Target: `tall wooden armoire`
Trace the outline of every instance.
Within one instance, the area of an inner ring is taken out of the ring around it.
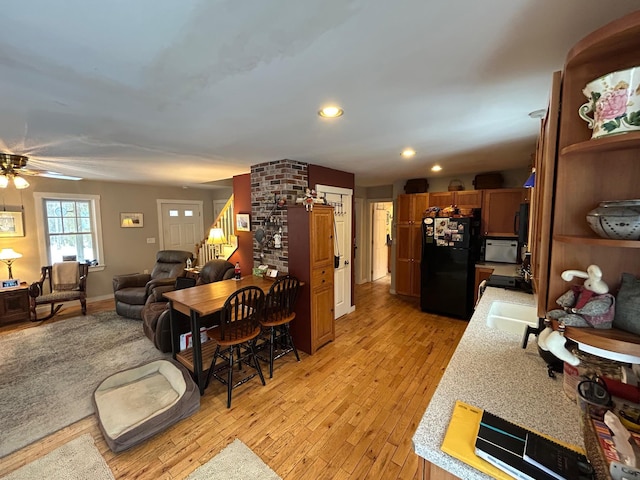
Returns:
[[[306,353],[313,354],[318,348],[335,339],[334,302],[334,246],[333,207],[316,204],[310,212],[304,206],[293,206],[288,208],[288,254],[289,274],[297,277],[304,285],[301,289],[296,305],[296,317],[290,326],[296,347]]]

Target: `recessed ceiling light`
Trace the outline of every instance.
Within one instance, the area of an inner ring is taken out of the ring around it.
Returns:
[[[406,148],[401,152],[401,156],[408,158],[412,157],[416,155],[416,151],[411,148]]]
[[[437,165],[434,165],[431,169],[431,171],[437,172],[442,170],[442,167],[441,166],[436,164]]]
[[[325,118],[336,118],[342,116],[344,112],[342,109],[336,106],[327,106],[318,111],[318,115]]]
[[[529,117],[535,119],[541,119],[545,117],[548,110],[544,109],[539,109],[533,111],[528,114]]]

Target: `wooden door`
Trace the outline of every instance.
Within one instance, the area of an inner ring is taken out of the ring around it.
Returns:
[[[484,190],[483,196],[482,217],[482,231],[485,236],[517,237],[516,215],[519,210],[520,204],[526,200],[526,188],[517,188],[515,189],[494,189]]]
[[[413,219],[413,212],[412,208],[413,204],[413,194],[402,194],[397,196],[397,206],[396,213],[397,223],[410,223]]]
[[[454,192],[438,192],[434,193],[429,193],[429,207],[433,206],[443,208],[453,205],[455,202],[455,197]]]
[[[468,191],[463,191],[455,192],[455,204],[460,208],[482,208],[483,190],[470,190]]]
[[[328,207],[314,208],[311,217],[312,224],[311,231],[312,238],[310,239],[311,247],[311,268],[314,269],[333,265],[334,248],[333,245],[333,209]]]
[[[313,289],[311,302],[312,306],[312,318],[314,319],[312,327],[313,331],[312,344],[312,353],[321,346],[335,339],[334,301],[334,289],[331,281],[321,286]]]
[[[424,193],[422,194],[413,194],[412,204],[411,209],[411,221],[414,223],[420,223],[424,215],[425,211],[428,207],[429,198],[429,194]]]

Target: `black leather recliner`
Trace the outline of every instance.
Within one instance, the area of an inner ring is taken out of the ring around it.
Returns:
[[[148,298],[156,287],[163,286],[174,286],[177,277],[185,276],[186,261],[194,258],[191,252],[176,250],[163,250],[156,253],[156,262],[150,274],[139,274],[117,275],[113,277],[113,287],[117,313],[122,316],[135,319],[142,319],[142,310]]]
[[[162,286],[154,289],[153,293],[149,296],[142,311],[143,329],[145,334],[161,352],[172,352],[169,302],[162,295],[166,292],[176,290],[176,286]],[[205,264],[200,271],[197,284],[205,284],[233,278],[234,272],[234,265],[222,259],[216,259]],[[180,334],[190,331],[189,319],[185,316],[182,320],[176,323],[176,328]],[[209,318],[201,319],[202,326],[209,327],[216,323],[218,315],[214,314]]]

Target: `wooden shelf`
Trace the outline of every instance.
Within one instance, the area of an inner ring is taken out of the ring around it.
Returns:
[[[588,153],[604,153],[632,149],[636,149],[640,148],[640,132],[629,132],[589,140],[569,145],[561,149],[560,154],[563,156],[567,156]]]
[[[217,343],[211,340],[202,344],[202,369],[205,374],[208,370],[216,350]],[[193,348],[188,348],[176,354],[176,359],[192,372],[194,371],[193,358]]]
[[[596,237],[589,237],[574,235],[554,235],[553,238],[556,241],[568,244],[599,246],[621,248],[640,248],[640,241],[636,240],[625,240],[607,239]]]
[[[619,354],[631,356],[640,359],[640,336],[614,328],[610,329],[602,329],[566,327],[565,336],[570,339],[578,343],[595,348],[603,352],[601,356],[619,361]],[[608,356],[606,352],[611,353]]]

